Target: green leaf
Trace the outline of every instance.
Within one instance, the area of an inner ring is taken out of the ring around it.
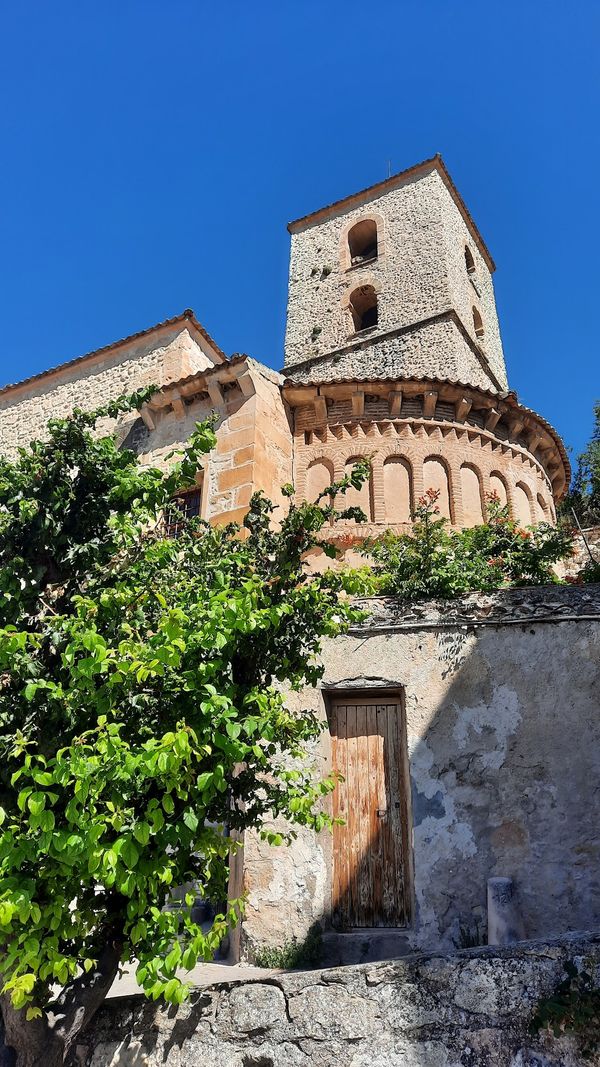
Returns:
[[[198,818],[194,812],[188,809],[183,816],[183,821],[188,828],[193,832],[197,830],[199,822]]]
[[[139,858],[139,851],[132,840],[129,838],[124,841],[120,853],[121,857],[126,866],[130,869],[135,867]]]
[[[134,836],[138,842],[144,846],[147,845],[150,837],[150,827],[148,823],[144,821],[137,822],[133,829]]]

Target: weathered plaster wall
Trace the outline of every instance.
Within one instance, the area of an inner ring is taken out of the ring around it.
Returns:
[[[75,361],[40,378],[0,393],[0,453],[13,457],[17,448],[43,433],[47,421],[53,417],[64,417],[76,406],[89,411],[119,396],[152,385],[162,386],[212,366],[215,361],[192,335],[188,328],[179,324],[160,328],[150,334],[93,356],[84,362]]]
[[[350,291],[363,285],[373,285],[378,293],[379,324],[367,332],[369,343],[392,330],[406,328],[454,308],[474,346],[478,345],[473,323],[472,304],[480,309],[486,330],[484,349],[502,388],[507,384],[496,313],[492,280],[487,266],[477,251],[463,219],[439,174],[433,170],[354,207],[343,206],[329,218],[313,222],[292,235],[285,364],[287,372],[295,374],[295,365],[311,357],[344,348],[355,331],[347,304]],[[354,376],[374,376],[378,374],[423,373],[493,387],[474,351],[457,330],[444,325],[380,342],[342,358],[342,369]],[[348,229],[362,218],[377,218],[379,226],[379,255],[373,263],[348,268],[345,247]],[[465,268],[464,245],[468,241],[473,250],[477,269],[477,294]]]
[[[566,930],[592,928],[600,922],[598,786],[600,772],[600,586],[513,590],[486,596],[475,594],[457,602],[403,606],[384,600],[369,601],[370,620],[359,629],[326,645],[323,655],[325,688],[403,687],[405,698],[412,809],[414,921],[398,940],[396,951],[449,949],[486,935],[486,879],[496,875],[514,878],[528,937],[556,936]],[[245,877],[249,900],[242,941],[249,956],[257,943],[281,943],[292,936],[302,939],[315,919],[327,928],[331,909],[331,838],[301,834],[298,845],[273,851],[250,836],[246,845]],[[289,697],[291,706],[309,706],[325,716],[322,690],[313,690]],[[330,759],[330,737],[326,730],[314,757],[317,770],[327,770]]]
[[[581,1067],[596,1060],[584,1060],[575,1037],[533,1036],[527,1029],[539,999],[549,996],[564,975],[564,962],[573,960],[600,980],[600,938],[591,936],[546,943],[524,943],[505,950],[472,950],[449,957],[433,956],[336,970],[267,975],[263,981],[233,982],[194,992],[189,1002],[176,1011],[132,998],[107,1004],[78,1047],[78,1067],[195,1067],[201,1063],[215,1067],[348,1067]]]

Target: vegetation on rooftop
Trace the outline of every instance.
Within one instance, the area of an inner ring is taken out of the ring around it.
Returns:
[[[524,529],[509,515],[508,510],[493,494],[487,501],[488,520],[480,525],[457,531],[449,531],[447,520],[439,514],[437,490],[429,489],[418,501],[413,517],[412,532],[398,535],[388,530],[380,537],[366,541],[361,552],[373,562],[372,592],[394,596],[406,601],[457,597],[472,591],[489,592],[506,587],[540,585],[560,582],[553,567],[572,553],[574,533],[565,523],[557,527],[544,522]]]

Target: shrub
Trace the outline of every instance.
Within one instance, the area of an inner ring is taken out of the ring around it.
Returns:
[[[366,542],[363,551],[374,560],[378,592],[410,601],[437,597],[454,598],[472,590],[490,591],[504,587],[556,583],[560,581],[553,569],[554,564],[571,555],[574,535],[568,526],[555,527],[545,522],[523,530],[494,495],[488,499],[488,522],[460,531],[447,531],[447,519],[439,516],[438,491],[430,489],[419,500],[413,516],[414,523],[412,533],[397,535],[388,530],[382,537]]]

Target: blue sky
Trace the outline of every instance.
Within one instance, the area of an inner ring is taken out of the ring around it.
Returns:
[[[136,331],[191,306],[226,352],[243,350],[277,368],[282,364],[288,257],[286,222],[387,176],[388,159],[394,172],[441,151],[497,263],[496,292],[510,381],[523,401],[547,416],[577,454],[591,432],[592,402],[600,397],[598,314],[600,223],[600,7],[595,0],[473,4],[462,0],[276,2],[125,0],[19,3],[4,3],[0,18],[0,247],[4,266],[0,288],[0,383],[15,380]]]

